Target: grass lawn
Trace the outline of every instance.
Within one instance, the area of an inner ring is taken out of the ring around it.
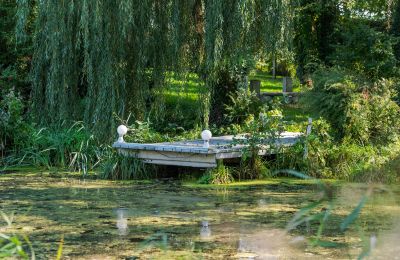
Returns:
[[[276,78],[275,78],[267,72],[266,72],[259,70],[254,70],[252,71],[251,71],[249,76],[249,80],[260,80],[261,82],[261,92],[282,92],[283,81],[283,77],[281,76],[276,76]],[[297,92],[301,91],[299,87],[294,87],[292,91]]]
[[[166,88],[163,92],[165,100],[166,109],[167,113],[166,117],[171,119],[171,122],[188,129],[190,125],[193,125],[196,120],[196,115],[199,115],[201,107],[200,101],[202,92],[206,89],[196,74],[192,73],[184,75],[177,75],[172,73],[167,75]],[[253,70],[249,76],[249,80],[257,79],[261,81],[261,92],[278,92],[282,91],[282,84],[283,78],[281,75],[274,78],[269,73],[259,70]],[[283,111],[286,120],[292,125],[297,125],[297,126],[289,130],[295,130],[300,127],[298,125],[307,122],[308,115],[305,114],[302,108],[299,104],[284,104]],[[293,89],[296,92],[300,91],[299,87]]]

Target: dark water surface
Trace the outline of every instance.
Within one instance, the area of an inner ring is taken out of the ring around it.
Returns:
[[[312,246],[310,242],[318,231],[319,223],[311,221],[287,232],[287,225],[300,209],[321,196],[319,188],[307,181],[284,179],[277,179],[233,185],[227,187],[199,186],[172,181],[136,182],[117,182],[97,180],[85,180],[68,177],[52,177],[46,174],[0,174],[0,211],[9,215],[14,214],[12,227],[5,227],[6,223],[0,219],[0,232],[26,234],[31,240],[37,259],[55,258],[60,239],[64,235],[63,259],[323,259],[356,259],[367,243],[371,249],[369,259],[400,259],[400,210],[399,203],[400,193],[398,187],[375,186],[369,189],[373,191],[360,216],[346,232],[341,232],[339,227],[345,218],[356,206],[369,187],[365,184],[331,184],[332,192],[335,199],[331,217],[322,231],[322,240],[335,243],[333,247]],[[317,212],[327,210],[322,207]]]

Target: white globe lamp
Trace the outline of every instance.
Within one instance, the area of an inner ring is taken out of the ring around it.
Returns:
[[[209,148],[209,141],[212,137],[212,135],[211,131],[207,130],[204,130],[203,132],[202,130],[201,137],[204,142],[203,147],[205,148]]]
[[[125,125],[120,125],[119,127],[118,125],[117,132],[119,136],[117,143],[118,142],[124,142],[123,136],[127,133],[128,129]]]

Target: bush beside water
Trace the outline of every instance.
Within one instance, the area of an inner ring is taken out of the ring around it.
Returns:
[[[260,102],[254,94],[242,88],[230,96],[231,102],[226,107],[226,120],[222,126],[211,126],[214,135],[247,133],[245,142],[249,145],[243,152],[243,159],[239,166],[233,169],[221,167],[207,173],[202,182],[223,183],[231,181],[233,177],[237,179],[265,178],[278,169],[294,169],[318,178],[332,178],[359,181],[376,181],[391,182],[398,181],[398,152],[400,145],[398,139],[399,119],[399,108],[394,99],[396,95],[396,80],[372,80],[359,75],[354,75],[341,68],[325,68],[316,71],[313,75],[313,87],[307,91],[301,104],[318,120],[314,120],[312,134],[295,146],[285,150],[281,156],[264,160],[256,155],[262,145],[271,145],[276,134],[290,128],[305,131],[307,122],[296,122],[294,127],[287,122],[282,113],[283,106],[277,98],[271,102]],[[138,160],[118,155],[116,151],[104,142],[111,143],[116,136],[104,141],[98,140],[82,122],[65,122],[45,127],[39,127],[29,117],[30,113],[18,93],[12,89],[0,101],[0,114],[1,166],[6,167],[25,165],[49,168],[66,168],[86,174],[95,170],[100,178],[115,179],[150,178],[155,176],[155,168],[145,166]],[[116,125],[121,122],[130,125],[130,130],[125,139],[130,142],[159,142],[199,138],[200,128],[182,132],[178,126],[171,125],[162,133],[155,131],[150,122],[128,120],[128,122],[118,119]],[[305,145],[309,152],[304,156]]]

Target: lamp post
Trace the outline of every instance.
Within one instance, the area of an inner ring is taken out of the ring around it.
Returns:
[[[204,130],[203,132],[202,130],[201,137],[204,142],[203,147],[205,148],[209,148],[209,141],[212,137],[212,135],[211,131],[207,130]]]
[[[127,133],[128,129],[125,125],[120,125],[119,127],[118,125],[117,132],[119,136],[118,140],[116,141],[120,143],[121,143],[125,142],[123,138],[123,136]]]

